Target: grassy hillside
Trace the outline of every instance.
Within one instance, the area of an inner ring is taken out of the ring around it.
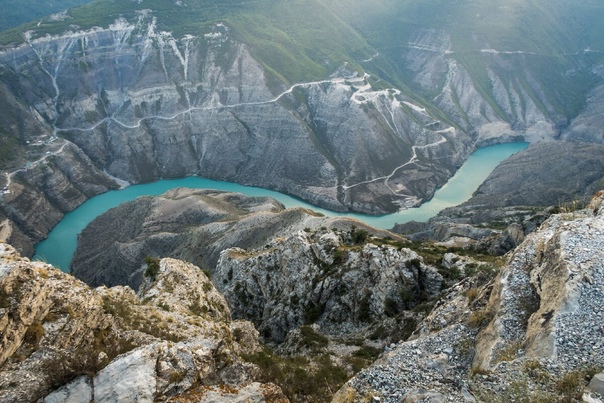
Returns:
[[[176,38],[186,34],[196,35],[207,32],[209,25],[218,21],[226,22],[239,40],[249,45],[256,58],[280,81],[287,83],[315,80],[326,77],[346,61],[353,69],[369,71],[378,78],[381,86],[395,86],[409,94],[430,99],[437,94],[419,93],[401,56],[418,34],[427,30],[445,33],[450,40],[449,51],[471,74],[476,88],[489,100],[492,89],[487,72],[493,71],[501,77],[513,80],[530,94],[534,92],[534,82],[538,82],[546,94],[531,94],[536,98],[547,98],[538,102],[549,115],[575,116],[583,106],[585,94],[597,78],[591,72],[590,66],[604,61],[604,31],[599,27],[604,19],[604,5],[596,0],[513,0],[506,2],[491,0],[359,0],[262,0],[247,2],[236,0],[188,0],[179,5],[172,0],[144,0],[140,2],[120,0],[97,0],[69,11],[70,19],[55,21],[46,18],[0,35],[0,44],[20,42],[23,29],[34,29],[38,35],[59,33],[75,25],[83,29],[95,26],[106,26],[119,17],[134,19],[138,10],[151,9],[158,18],[158,29],[172,32]],[[506,59],[495,60],[485,49],[510,52]],[[379,52],[380,56],[370,63],[362,63]],[[584,53],[587,48],[598,52]]]
[[[20,0],[16,1],[12,0],[0,0],[0,10],[3,10],[0,14],[0,32],[17,26],[41,17],[87,3],[92,0]]]

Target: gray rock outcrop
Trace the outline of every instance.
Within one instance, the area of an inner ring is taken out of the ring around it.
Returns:
[[[604,396],[604,372],[599,372],[601,373],[596,374],[591,380],[588,386],[590,390],[597,393],[602,396]]]
[[[81,376],[48,395],[44,399],[44,403],[74,403],[89,402],[93,400],[93,392],[91,379],[87,376]]]
[[[386,319],[414,306],[420,301],[432,298],[440,292],[443,278],[433,267],[425,265],[418,254],[408,249],[384,245],[379,246],[369,243],[356,246],[344,243],[342,236],[330,230],[302,231],[271,243],[260,249],[246,250],[239,248],[228,249],[222,252],[214,273],[214,282],[227,299],[235,317],[253,321],[262,335],[269,340],[280,342],[284,340],[288,332],[304,324],[313,323],[319,324],[322,333],[334,335],[351,334],[372,324]]]
[[[604,367],[601,309],[604,300],[603,287],[604,194],[600,191],[585,210],[553,215],[512,253],[499,275],[490,283],[479,285],[471,277],[459,283],[444,297],[410,340],[400,344],[350,381],[336,396],[335,401],[358,401],[375,396],[381,401],[398,402],[420,396],[456,402],[522,400],[530,401],[581,400],[588,380]],[[596,397],[585,395],[586,402]]]

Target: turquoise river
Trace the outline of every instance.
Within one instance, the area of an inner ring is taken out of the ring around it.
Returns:
[[[444,208],[460,204],[468,199],[499,163],[513,154],[526,148],[529,143],[508,143],[481,148],[474,152],[450,180],[438,190],[430,201],[417,208],[413,208],[382,216],[374,216],[352,213],[338,213],[316,207],[293,197],[261,188],[244,186],[233,183],[204,179],[197,177],[188,177],[180,179],[168,179],[150,183],[134,185],[120,190],[110,191],[90,199],[64,217],[49,234],[48,238],[37,245],[34,259],[43,260],[65,271],[69,270],[71,260],[76,248],[78,234],[95,218],[106,211],[123,203],[145,195],[159,195],[175,187],[206,188],[242,193],[249,196],[266,196],[274,198],[287,207],[301,206],[331,216],[342,216],[355,218],[377,228],[390,229],[396,224],[411,221],[426,221],[435,215]]]

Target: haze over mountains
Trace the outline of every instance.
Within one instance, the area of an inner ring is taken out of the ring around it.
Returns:
[[[56,12],[55,18],[60,18],[61,12],[69,8],[84,4],[90,2],[90,0],[61,0],[57,1],[49,0],[28,0],[16,2],[8,0],[0,0],[0,8],[3,12],[0,16],[0,31],[4,31],[17,26],[31,21],[34,19],[50,15]]]
[[[531,1],[507,4],[497,2],[291,1],[234,2],[146,0],[140,1],[95,1],[55,18],[45,18],[2,35],[3,50],[0,54],[1,162],[13,191],[4,200],[3,213],[24,237],[36,241],[45,235],[27,224],[37,220],[52,228],[57,218],[35,218],[18,206],[38,205],[44,217],[57,217],[102,189],[94,189],[54,162],[54,154],[73,170],[109,179],[108,175],[133,183],[194,174],[279,190],[331,209],[381,213],[417,203],[430,197],[477,146],[511,140],[574,139],[602,142],[597,105],[602,87],[603,33],[596,27],[603,8],[597,2]],[[65,140],[77,146],[76,159],[65,145]],[[28,161],[35,163],[21,171]]]

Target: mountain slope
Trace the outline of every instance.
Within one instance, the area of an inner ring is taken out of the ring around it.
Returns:
[[[7,0],[0,0],[0,8],[2,12],[0,15],[0,32],[44,16],[54,13],[59,13],[49,18],[61,19],[62,15],[61,11],[89,2],[90,0],[61,0],[57,1],[43,0],[22,0],[18,2]]]
[[[46,19],[0,36],[4,49],[0,54],[0,98],[7,107],[0,112],[0,128],[6,135],[6,144],[17,144],[15,158],[3,160],[9,184],[23,183],[12,173],[29,161],[37,165],[47,152],[60,154],[56,146],[64,140],[76,144],[99,170],[130,183],[194,174],[279,190],[332,209],[382,213],[426,201],[477,146],[521,139],[532,141],[556,139],[572,121],[585,109],[587,91],[602,83],[602,33],[593,26],[604,10],[592,1],[578,5],[566,0],[558,0],[552,5],[541,0],[503,5],[487,0],[478,2],[410,1],[290,1],[235,2],[147,0],[139,2],[99,0],[70,11],[62,22]],[[4,206],[2,215],[14,221],[13,207]],[[580,122],[598,126],[599,120],[591,115]],[[21,228],[32,240],[37,237]]]
[[[409,340],[399,344],[368,368],[349,381],[334,398],[335,402],[363,401],[376,395],[386,402],[415,401],[423,400],[464,402],[469,401],[494,402],[519,401],[600,401],[601,396],[589,396],[589,390],[602,394],[601,380],[604,364],[602,324],[599,319],[603,300],[604,271],[602,261],[604,222],[603,193],[599,191],[586,210],[554,215],[507,257],[507,262],[493,281],[481,284],[474,279],[467,279],[452,287]]]

